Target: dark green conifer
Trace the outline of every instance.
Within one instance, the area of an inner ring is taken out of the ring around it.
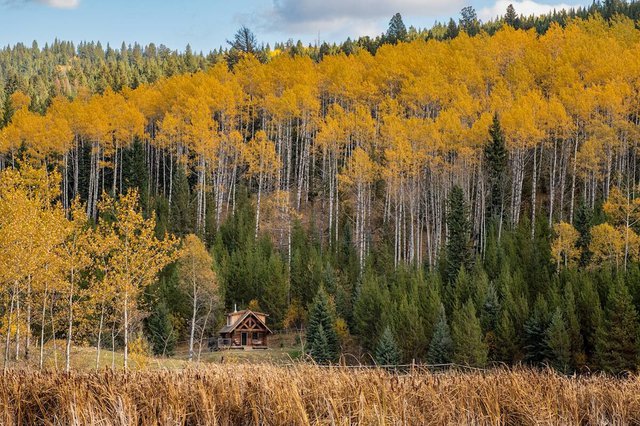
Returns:
[[[338,337],[335,328],[335,320],[326,291],[321,287],[318,292],[309,311],[309,320],[307,329],[306,342],[308,352],[316,362],[321,363],[334,362],[337,360],[339,353]],[[315,358],[313,354],[317,354],[321,358]]]
[[[615,280],[611,286],[605,307],[603,324],[598,330],[596,347],[598,359],[601,368],[607,372],[616,373],[624,371],[636,371],[639,359],[638,336],[638,323],[637,312],[632,303],[631,297],[625,284],[620,280]]]
[[[445,364],[450,363],[452,359],[453,347],[449,326],[447,322],[444,306],[441,305],[437,323],[436,324],[427,355],[427,362],[430,364]]]
[[[452,323],[451,332],[453,343],[453,358],[456,363],[466,365],[481,367],[486,364],[488,353],[488,348],[486,344],[483,340],[483,336],[479,320],[476,315],[476,311],[472,301],[468,300],[465,304],[455,311]]]
[[[391,329],[387,326],[381,336],[375,351],[375,360],[378,365],[385,366],[394,366],[400,364],[400,354],[397,343]]]

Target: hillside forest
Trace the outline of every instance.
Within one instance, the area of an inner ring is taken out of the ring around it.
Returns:
[[[461,22],[455,37],[409,37],[399,15],[393,18],[386,39],[372,52],[355,44],[349,53],[338,48],[318,58],[301,50],[232,49],[205,57],[188,51],[163,64],[126,48],[111,52],[113,62],[58,41],[73,58],[72,65],[52,65],[51,87],[21,77],[29,56],[3,53],[15,65],[3,67],[2,127],[0,133],[0,318],[5,362],[42,358],[45,343],[96,347],[123,350],[125,366],[130,352],[148,351],[169,357],[182,342],[188,342],[190,359],[196,358],[219,328],[225,310],[248,307],[269,313],[270,328],[306,330],[305,351],[318,362],[337,362],[341,353],[354,354],[361,362],[489,365],[493,362],[547,364],[565,372],[599,369],[610,372],[636,370],[640,356],[640,211],[638,143],[640,139],[640,29],[630,16],[593,14],[550,23],[544,31],[501,21],[495,30],[466,31],[469,22]],[[35,47],[21,51],[55,62],[56,54]],[[88,82],[81,69],[115,68]],[[253,34],[235,39],[254,45]]]

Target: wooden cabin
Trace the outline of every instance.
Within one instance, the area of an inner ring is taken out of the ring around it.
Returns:
[[[219,349],[229,348],[232,349],[268,349],[267,337],[272,333],[266,324],[266,320],[267,314],[253,311],[246,309],[227,314],[226,325],[219,331],[218,346]]]

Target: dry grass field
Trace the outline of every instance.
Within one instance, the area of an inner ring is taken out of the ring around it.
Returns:
[[[0,377],[0,423],[4,425],[31,424],[56,425],[123,425],[146,424],[195,425],[474,425],[567,425],[575,424],[614,425],[640,424],[640,379],[636,377],[622,379],[603,376],[565,377],[549,371],[537,371],[525,369],[435,373],[417,370],[404,374],[391,374],[381,370],[324,368],[306,364],[288,366],[262,365],[210,365],[196,369],[143,371],[128,373],[106,371],[95,373],[63,373],[11,370]]]

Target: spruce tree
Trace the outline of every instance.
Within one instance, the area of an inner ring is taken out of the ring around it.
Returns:
[[[387,326],[382,334],[375,351],[375,360],[378,365],[385,366],[394,366],[400,364],[400,354],[397,343],[391,330],[390,327]]]
[[[449,326],[447,322],[445,310],[443,305],[441,305],[437,323],[436,324],[427,355],[427,362],[430,364],[445,364],[450,363],[452,359],[453,347]]]
[[[492,124],[489,130],[490,138],[489,143],[485,146],[484,153],[485,166],[487,171],[487,179],[490,192],[489,201],[487,207],[487,213],[490,219],[496,221],[501,220],[502,213],[504,208],[504,187],[506,179],[508,152],[506,146],[505,139],[497,114],[494,114]]]
[[[468,300],[465,304],[454,312],[451,330],[454,351],[453,356],[454,361],[459,364],[480,367],[486,364],[488,353],[488,348],[483,339],[482,331],[479,320],[476,315],[476,311],[472,301]]]
[[[546,343],[546,331],[549,325],[548,316],[549,316],[547,304],[544,298],[539,295],[534,306],[533,312],[526,321],[524,325],[525,341],[525,359],[532,364],[539,364],[544,362],[548,354],[548,347]]]
[[[583,337],[581,333],[581,325],[577,314],[576,303],[572,283],[570,281],[566,283],[564,298],[564,309],[568,334],[569,334],[573,367],[578,367],[585,364],[586,362],[584,351]]]
[[[321,287],[316,296],[310,309],[306,340],[307,350],[314,360],[319,363],[335,362],[337,360],[339,353],[338,337],[335,328],[335,322],[334,317],[326,291]],[[314,354],[319,357],[315,358]]]
[[[506,10],[506,15],[505,13],[504,19],[505,23],[510,26],[517,29],[518,27],[518,17],[514,7],[512,4],[509,4]]]
[[[468,270],[470,269],[472,257],[471,226],[469,221],[467,208],[462,189],[456,185],[451,190],[448,201],[448,208],[446,220],[447,224],[446,263],[446,275],[448,283],[453,283],[456,279],[460,270],[463,266]]]
[[[327,335],[324,330],[323,326],[320,323],[315,330],[311,342],[308,334],[307,337],[308,353],[315,362],[319,364],[327,364],[333,361],[333,357],[330,353]]]
[[[562,372],[568,372],[571,359],[571,343],[569,333],[561,309],[557,308],[551,319],[550,324],[546,331],[545,342],[548,349],[549,359],[553,367]]]
[[[148,178],[148,168],[145,163],[145,154],[144,147],[140,140],[136,138],[131,146],[123,151],[123,192],[127,192],[129,188],[138,188],[140,196],[140,201],[143,211],[147,212],[149,207]]]
[[[637,313],[627,288],[621,280],[615,280],[611,286],[605,307],[603,325],[598,329],[596,347],[600,367],[607,372],[616,373],[624,371],[636,371],[639,359],[638,334],[638,322]]]
[[[183,166],[178,164],[173,179],[172,195],[170,209],[170,221],[172,232],[179,236],[183,236],[194,232],[194,215],[190,189],[187,176]]]
[[[389,304],[389,300],[388,293],[373,274],[368,273],[363,277],[363,281],[357,293],[353,314],[354,320],[354,328],[357,335],[361,337],[364,348],[369,351],[374,352],[376,344],[384,329],[383,328],[387,321],[387,312]]]
[[[584,266],[588,265],[591,257],[591,253],[589,249],[589,246],[591,242],[591,235],[590,231],[593,224],[593,212],[588,206],[583,203],[578,208],[575,214],[573,225],[580,235],[575,245],[581,250],[580,265]]]
[[[389,43],[394,44],[406,41],[407,37],[407,30],[400,13],[396,13],[391,19],[389,23],[388,29],[386,34],[386,38]]]

